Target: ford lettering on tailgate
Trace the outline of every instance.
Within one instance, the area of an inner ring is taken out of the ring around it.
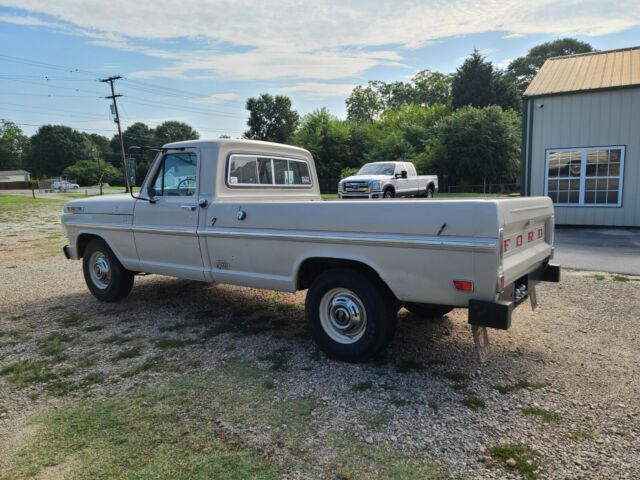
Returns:
[[[544,224],[535,224],[522,231],[516,232],[505,237],[503,241],[503,251],[505,256],[509,255],[516,250],[528,247],[539,242],[544,242],[545,238],[545,229]]]

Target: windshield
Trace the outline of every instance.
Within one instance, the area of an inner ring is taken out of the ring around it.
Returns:
[[[391,163],[376,163],[374,164],[369,164],[365,165],[358,171],[357,175],[393,175],[395,170],[395,165]]]

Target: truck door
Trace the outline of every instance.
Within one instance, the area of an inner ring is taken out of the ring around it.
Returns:
[[[134,212],[134,239],[142,271],[197,280],[204,280],[204,267],[197,232],[199,209],[197,203],[199,184],[200,152],[196,149],[190,148],[181,150],[167,151],[153,165],[153,171],[145,185],[142,195],[155,198],[155,202],[137,201]]]
[[[406,172],[406,165],[401,162],[396,163],[396,168],[395,173],[397,177],[395,183],[396,196],[405,196],[409,194],[409,182],[408,178],[401,178],[400,176],[404,170]]]
[[[408,190],[407,195],[418,195],[420,188],[420,184],[415,167],[412,163],[406,162],[405,164],[406,170],[408,173],[407,186]]]

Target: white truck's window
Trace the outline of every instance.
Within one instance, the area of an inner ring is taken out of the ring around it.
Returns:
[[[417,173],[415,167],[412,163],[406,163],[407,173],[408,171],[408,176],[412,177],[417,176]]]
[[[153,185],[156,192],[156,196],[193,196],[196,190],[197,180],[197,157],[195,153],[189,152],[168,154],[163,157],[161,165],[156,175]]]
[[[228,162],[228,185],[232,186],[303,186],[310,187],[312,183],[308,162],[301,160],[245,155],[231,155]]]

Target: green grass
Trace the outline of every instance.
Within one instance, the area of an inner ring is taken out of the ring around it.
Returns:
[[[596,432],[592,430],[576,430],[569,433],[569,436],[574,439],[577,440],[581,441],[590,440],[594,439],[596,436]]]
[[[106,344],[121,345],[125,343],[129,342],[133,340],[133,338],[124,336],[125,335],[117,334],[113,334],[102,340],[102,344]]]
[[[165,349],[182,348],[186,346],[191,345],[198,342],[196,340],[188,339],[183,339],[167,337],[159,337],[153,340],[153,342],[156,347],[161,349]]]
[[[521,410],[524,414],[536,416],[540,418],[544,423],[548,423],[558,421],[560,417],[557,413],[538,407],[525,407]]]
[[[611,277],[613,281],[620,282],[626,282],[630,281],[630,278],[626,276],[622,275],[614,275]]]
[[[89,332],[101,331],[102,330],[105,328],[104,325],[97,324],[95,325],[91,325],[87,327],[84,328],[84,331]]]
[[[495,445],[489,449],[493,457],[500,462],[506,468],[512,468],[518,472],[524,479],[530,480],[536,478],[539,467],[538,462],[539,455],[527,445],[519,443],[507,443]],[[515,467],[506,467],[506,461],[511,458],[515,461]]]
[[[66,327],[72,327],[77,326],[84,321],[84,316],[76,312],[69,312],[59,319],[58,322],[62,325]]]
[[[436,412],[438,412],[440,407],[439,403],[437,401],[430,399],[432,400],[428,400],[428,404],[430,408]]]
[[[258,356],[258,360],[271,362],[270,370],[277,371],[283,371],[287,370],[290,360],[288,353],[288,349],[284,348],[280,348],[266,355]]]
[[[532,382],[523,378],[522,380],[519,380],[512,384],[503,384],[493,385],[493,388],[502,394],[505,394],[522,389],[528,389],[530,390],[544,388],[547,384],[536,382]]]
[[[479,410],[477,409],[485,408],[486,402],[481,398],[472,393],[467,393],[462,400],[462,403],[466,406],[474,410]]]
[[[364,414],[363,420],[366,427],[372,430],[382,430],[390,422],[391,418],[389,414],[381,412],[376,413],[368,413]]]
[[[66,333],[55,332],[42,339],[37,341],[37,350],[40,355],[49,357],[62,358],[64,353],[69,345],[74,342],[75,338],[74,336]]]
[[[140,356],[142,348],[141,346],[135,346],[128,349],[122,350],[113,355],[111,359],[114,363],[121,360],[134,358]]]
[[[0,370],[0,376],[6,377],[8,381],[18,387],[22,388],[31,384],[46,383],[59,377],[49,368],[45,362],[34,360],[22,360],[11,364]]]
[[[599,274],[595,274],[594,277],[594,279],[598,281],[602,281],[606,279],[605,275]]]
[[[53,204],[62,205],[67,200],[46,198],[38,197],[36,192],[36,199],[34,199],[30,196],[22,195],[18,195],[4,194],[0,193],[0,205],[28,205],[49,204]]]
[[[441,374],[443,377],[454,382],[455,382],[459,383],[468,381],[470,378],[468,374],[461,372],[453,371],[449,371],[451,372],[445,372]]]

